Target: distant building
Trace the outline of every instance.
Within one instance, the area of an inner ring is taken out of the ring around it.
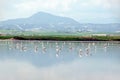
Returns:
[[[106,34],[92,34],[92,36],[109,36]]]
[[[3,35],[1,34],[0,34],[1,37]]]
[[[0,34],[0,36],[6,36],[6,34]]]
[[[116,31],[116,33],[120,33],[120,31]]]

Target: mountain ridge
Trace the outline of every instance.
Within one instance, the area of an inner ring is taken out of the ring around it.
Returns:
[[[62,31],[69,28],[73,29],[74,28],[78,28],[80,24],[78,24],[80,23],[71,18],[58,16],[44,12],[39,12],[35,14],[34,14],[31,16],[27,18],[12,19],[11,20],[3,21],[1,22],[0,27],[0,28],[4,27],[2,28],[17,29],[18,27],[18,26],[24,29],[28,29],[37,28],[44,30],[49,29],[49,30],[53,30]]]
[[[87,24],[80,23],[73,19],[68,17],[59,16],[44,12],[40,12],[36,13],[29,17],[25,18],[11,19],[4,21],[0,21],[0,29],[10,29],[25,30],[34,30],[32,29],[36,30],[36,29],[40,31],[40,30],[44,31],[42,30],[47,31],[45,30],[49,31],[53,31],[74,32],[92,31],[96,32],[94,31],[101,32],[106,32],[104,31],[111,32],[120,31],[120,24],[101,24],[85,23]]]

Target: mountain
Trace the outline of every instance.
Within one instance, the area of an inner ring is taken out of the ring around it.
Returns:
[[[87,23],[83,24],[78,22],[71,18],[67,17],[57,16],[49,13],[43,12],[39,12],[35,14],[34,14],[31,16],[27,18],[12,19],[5,21],[1,21],[0,24],[0,29],[9,29],[22,30],[29,31],[27,30],[38,31],[50,31],[65,32],[92,32],[90,31],[95,32],[120,32],[120,25],[119,23],[111,24],[89,24]]]
[[[0,22],[0,28],[13,29],[19,29],[23,30],[21,29],[28,30],[33,29],[46,30],[50,30],[54,31],[52,30],[56,31],[54,30],[61,31],[75,29],[80,28],[79,24],[80,26],[79,22],[76,21],[71,18],[58,16],[53,15],[48,13],[43,12],[39,12],[27,18],[15,19],[13,19],[5,21]]]
[[[80,24],[80,26],[82,26],[84,30],[96,32],[120,32],[120,23],[113,23],[101,24],[97,24],[87,23],[89,24],[85,23],[87,24]]]

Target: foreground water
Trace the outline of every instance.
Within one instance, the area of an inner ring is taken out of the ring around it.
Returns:
[[[1,39],[0,44],[0,80],[120,80],[120,42],[69,42],[49,41],[2,41]]]

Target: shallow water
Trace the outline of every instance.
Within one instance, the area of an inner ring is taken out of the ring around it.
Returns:
[[[1,39],[0,44],[0,80],[120,80],[120,42],[76,42],[52,41],[2,41]]]

